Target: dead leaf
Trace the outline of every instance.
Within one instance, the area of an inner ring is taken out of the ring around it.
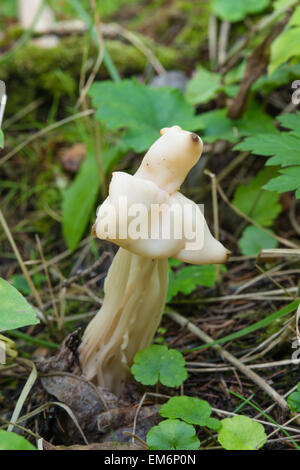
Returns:
[[[66,147],[60,150],[58,154],[62,162],[64,169],[72,173],[76,173],[78,170],[82,161],[86,155],[86,146],[82,143],[77,143],[70,147]]]

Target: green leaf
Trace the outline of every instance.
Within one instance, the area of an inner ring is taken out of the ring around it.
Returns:
[[[63,219],[63,235],[69,249],[74,250],[81,239],[86,228],[92,213],[100,187],[100,175],[96,157],[90,148],[86,156],[74,181],[70,187],[63,192],[63,201],[62,205]],[[103,172],[106,174],[119,162],[128,149],[124,142],[120,141],[111,147],[103,148],[101,157],[102,157]]]
[[[216,431],[220,426],[218,419],[210,418],[212,410],[211,406],[207,401],[192,397],[184,396],[179,396],[177,397],[172,397],[168,402],[161,406],[159,413],[162,417],[167,418],[179,418],[189,424],[211,427]]]
[[[0,277],[0,331],[11,330],[25,326],[37,324],[39,323],[34,310],[28,303],[24,297],[9,283]]]
[[[248,256],[252,255],[256,255],[263,249],[271,249],[276,248],[278,244],[277,240],[255,226],[248,226],[244,231],[238,243],[239,246],[243,255]]]
[[[0,450],[37,450],[36,448],[23,437],[13,432],[9,432],[2,430],[0,430]]]
[[[263,132],[270,133],[277,132],[273,124],[273,120],[266,114],[255,104],[244,114],[242,119],[235,121],[230,120],[226,115],[227,109],[225,108],[206,112],[199,115],[199,128],[203,130],[204,134],[203,136],[206,142],[212,143],[218,140],[226,140],[230,142],[237,142],[241,137]]]
[[[196,435],[194,427],[175,419],[171,420],[172,419],[163,421],[157,426],[154,427],[148,432],[146,440],[150,450],[197,450],[200,446],[200,442]]]
[[[169,302],[179,291],[187,295],[194,291],[197,286],[203,286],[210,287],[214,285],[216,281],[216,270],[214,265],[203,265],[199,266],[191,266],[185,267],[181,269],[175,274],[171,269],[169,272],[169,284],[167,297],[166,301]]]
[[[298,26],[284,30],[272,44],[271,49],[271,58],[270,63],[268,69],[268,73],[271,74],[282,64],[286,62],[291,58],[300,56],[300,27]]]
[[[13,287],[14,287],[24,295],[29,295],[31,291],[26,279],[24,276],[19,274],[14,274],[9,280],[9,281]]]
[[[289,25],[292,26],[300,26],[300,4],[295,10],[289,22]]]
[[[300,64],[284,64],[279,67],[270,75],[266,74],[262,76],[252,85],[251,89],[257,92],[262,93],[269,93],[274,90],[286,84],[290,84],[294,80],[298,78],[300,74]]]
[[[227,72],[224,78],[224,81],[226,85],[231,85],[241,81],[244,75],[246,67],[246,60],[243,60],[240,64]]]
[[[243,142],[234,147],[235,150],[250,150],[255,154],[267,156],[275,155],[267,160],[267,166],[284,164],[285,165],[294,165],[300,163],[300,158],[299,149],[300,141],[297,137],[285,132],[272,134],[262,133],[255,136],[246,138]]]
[[[195,74],[192,79],[188,82],[185,95],[188,102],[194,104],[199,104],[204,103],[212,99],[221,88],[221,74],[211,72],[205,69],[204,67],[198,66]]]
[[[137,381],[138,381],[145,385],[154,385],[159,381],[164,385],[168,387],[179,387],[187,377],[187,372],[185,368],[185,361],[181,353],[174,349],[169,349],[164,345],[152,345],[147,348],[138,352],[135,356],[133,366],[131,367],[131,371]]]
[[[297,198],[300,198],[300,190],[298,189],[300,186],[300,165],[295,167],[291,167],[278,171],[281,175],[273,179],[266,184],[264,188],[270,191],[277,191],[278,193],[282,193],[288,191],[297,190],[296,195]]]
[[[215,0],[213,4],[213,12],[221,19],[225,21],[233,22],[237,22],[242,20],[249,14],[253,14],[258,13],[264,10],[269,4],[269,0],[225,0]]]
[[[63,235],[69,249],[74,250],[81,239],[86,227],[95,204],[97,195],[100,187],[100,182],[99,171],[95,154],[88,152],[72,185],[67,189],[63,193],[62,214],[63,212]]]
[[[4,135],[2,130],[0,128],[0,147],[3,148],[4,146]]]
[[[236,416],[232,418],[226,418],[221,421],[222,426],[218,436],[218,440],[225,450],[256,450],[262,447],[265,443],[267,439],[264,428],[261,424],[256,422],[245,416]]]
[[[158,137],[160,129],[164,127],[169,127],[173,125],[178,125],[186,129],[195,130],[199,128],[199,118],[194,116],[195,112],[193,106],[187,103],[179,90],[168,88],[151,88],[145,85],[139,83],[134,80],[123,80],[117,83],[110,81],[97,82],[93,84],[89,92],[92,99],[93,106],[97,107],[96,118],[110,129],[125,129],[123,136],[123,140],[128,146],[138,152],[146,151]]]
[[[293,412],[300,413],[300,382],[298,382],[297,389],[297,391],[290,394],[287,400],[287,402],[290,408]]]
[[[291,134],[292,133],[295,133],[296,136],[300,137],[300,113],[298,110],[298,112],[291,114],[286,114],[282,115],[277,118],[280,123],[285,127],[292,130]],[[300,68],[299,71],[300,73]]]
[[[247,186],[241,185],[236,189],[233,200],[233,205],[245,214],[249,216],[259,224],[266,227],[270,226],[281,211],[281,206],[279,203],[279,198],[278,194],[262,190],[262,186],[268,182],[277,171],[273,168],[263,168],[257,175]]]
[[[234,147],[235,149],[242,150],[249,150],[256,154],[271,156],[265,165],[280,165],[285,168],[279,170],[279,175],[272,179],[264,185],[264,189],[281,193],[287,191],[296,190],[296,197],[300,199],[300,154],[299,150],[300,142],[300,127],[299,123],[300,117],[300,112],[293,114],[287,114],[279,117],[278,119],[283,126],[291,129],[290,132],[277,132],[273,134],[261,134],[247,138],[241,143]]]

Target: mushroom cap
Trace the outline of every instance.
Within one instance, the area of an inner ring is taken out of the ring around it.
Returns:
[[[220,242],[213,237],[209,229],[199,206],[178,192],[170,196],[167,192],[162,190],[153,183],[122,172],[114,172],[109,189],[109,196],[98,209],[96,222],[94,228],[97,237],[108,240],[124,248],[133,253],[146,258],[164,258],[173,257],[191,264],[199,264],[222,263],[226,262],[229,253]]]
[[[177,191],[191,168],[195,165],[200,157],[203,147],[202,141],[196,134],[183,130],[178,126],[161,129],[161,136],[150,148],[143,159],[139,168],[134,176],[121,172],[114,172],[109,188],[109,196],[98,209],[96,222],[93,227],[93,232],[98,238],[108,240],[120,246],[133,253],[146,258],[164,258],[173,257],[188,263],[197,264],[224,263],[230,254],[223,245],[212,236],[199,206]]]
[[[177,191],[186,177],[191,168],[198,162],[203,150],[203,142],[197,134],[183,130],[178,126],[171,126],[173,127],[161,129],[161,137],[154,142],[144,157],[140,166],[135,175],[140,178],[152,181],[158,186],[171,194]]]

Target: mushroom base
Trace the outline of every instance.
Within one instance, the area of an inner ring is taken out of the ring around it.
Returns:
[[[168,259],[150,259],[135,255],[122,248],[120,248],[114,259],[107,276],[104,287],[105,294],[103,304],[97,315],[89,324],[85,331],[80,349],[80,356],[81,364],[84,375],[98,385],[106,388],[115,394],[119,396],[130,374],[130,368],[136,353],[150,344],[159,325],[165,304],[168,286]]]

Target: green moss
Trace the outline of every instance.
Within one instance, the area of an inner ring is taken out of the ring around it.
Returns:
[[[42,49],[29,42],[16,51],[9,60],[0,66],[0,79],[6,81],[9,97],[6,114],[7,118],[17,112],[36,99],[43,98],[45,103],[40,109],[45,118],[45,106],[49,111],[54,97],[60,99],[60,105],[66,106],[74,104],[76,101],[82,63],[83,51],[86,45],[86,37],[69,37],[62,39],[57,47],[50,49]],[[128,76],[129,74],[142,72],[147,62],[145,55],[133,45],[117,40],[107,40],[105,44],[121,76]],[[175,67],[178,61],[178,52],[163,46],[158,46],[149,40],[150,46],[165,68]],[[96,46],[90,44],[89,53],[89,58],[95,60],[97,56]],[[108,73],[103,65],[97,78],[108,78]],[[38,117],[31,113],[30,119],[34,120]]]
[[[188,56],[192,58],[198,54],[199,54],[199,49],[203,43],[207,40],[209,19],[211,8],[211,1],[209,0],[202,2],[193,2],[178,0],[176,3],[177,8],[185,19],[185,24],[175,39],[174,44],[183,49]]]
[[[199,58],[199,49],[207,39],[208,35],[208,26],[212,0],[207,0],[200,2],[192,2],[189,0],[175,0],[171,2],[168,0],[155,0],[144,6],[140,14],[129,23],[129,29],[136,29],[150,36],[158,42],[166,42],[169,48],[175,49],[179,55],[182,63],[192,59]]]

